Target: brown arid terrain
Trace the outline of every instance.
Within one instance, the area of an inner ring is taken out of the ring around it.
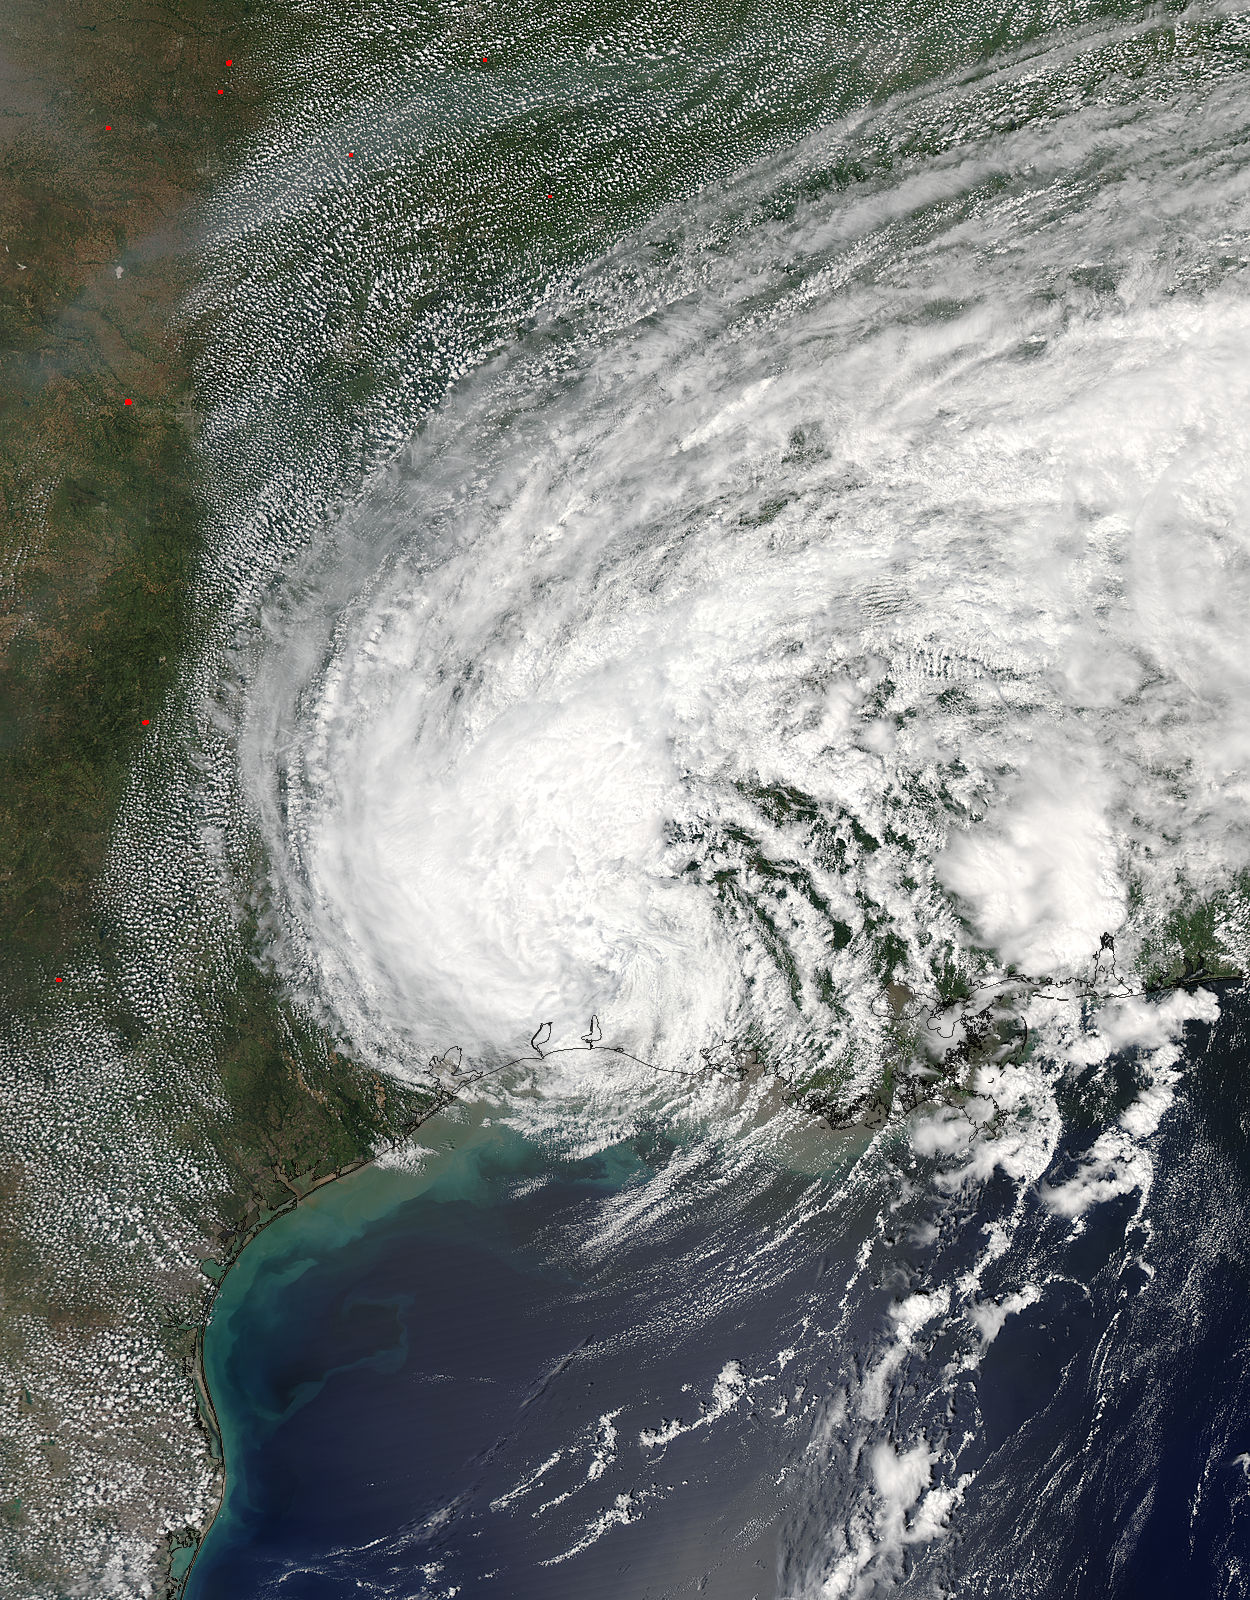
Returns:
[[[202,197],[264,113],[256,41],[298,35],[298,19],[213,0],[177,8],[72,1],[45,7],[19,1],[7,10],[0,64],[0,524],[4,593],[0,638],[0,988],[8,1038],[0,1078],[0,1596],[20,1600],[75,1594],[132,1596],[174,1591],[220,1486],[210,1430],[196,1411],[196,1346],[213,1279],[255,1228],[322,1179],[367,1157],[420,1110],[409,1095],[353,1068],[289,1016],[250,963],[215,1020],[218,1045],[207,1077],[171,1068],[171,1036],[108,1011],[109,927],[93,898],[130,765],[196,631],[186,612],[203,514],[196,455],[195,341],[180,311],[195,276]],[[58,1011],[63,973],[92,970],[114,1054],[99,1063]]]
[[[81,4],[11,8],[5,33],[0,139],[0,304],[4,373],[0,388],[0,457],[4,558],[0,903],[7,953],[30,980],[82,933],[85,898],[97,872],[129,756],[174,669],[196,536],[191,350],[178,336],[175,317],[191,274],[197,239],[197,199],[259,110],[245,64],[246,8],[209,4],[175,10]]]

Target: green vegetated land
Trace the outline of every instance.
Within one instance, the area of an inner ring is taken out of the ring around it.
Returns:
[[[413,1090],[358,1067],[332,1050],[321,1033],[276,1000],[261,971],[249,966],[241,970],[226,997],[217,1064],[231,1119],[211,1129],[208,1135],[223,1164],[244,1180],[221,1198],[221,1241],[227,1253],[260,1217],[289,1203],[325,1174],[353,1165],[396,1138],[427,1113],[436,1098],[431,1091]]]
[[[0,548],[6,593],[0,623],[0,1006],[33,1056],[57,1017],[58,977],[112,968],[109,929],[92,899],[138,741],[153,736],[162,703],[189,645],[188,589],[199,553],[202,508],[195,447],[194,344],[175,317],[194,273],[199,199],[264,109],[250,63],[272,39],[276,15],[241,0],[189,0],[181,8],[111,8],[86,0],[49,7],[28,0],[6,9],[6,95],[0,107]],[[257,1223],[325,1176],[364,1159],[422,1115],[429,1099],[353,1066],[280,1000],[258,966],[242,961],[210,1020],[216,1082],[196,1089],[179,1070],[172,1032],[129,1017],[120,997],[98,992],[103,1022],[122,1045],[124,1066],[168,1159],[219,1174],[209,1198],[187,1198],[188,1220],[218,1259],[227,1259]],[[15,1403],[46,1435],[34,1455],[0,1439],[0,1481],[17,1489],[0,1507],[0,1593],[9,1575],[23,1593],[77,1592],[83,1573],[58,1567],[48,1481],[77,1471],[30,1352],[41,1337],[85,1352],[100,1330],[118,1325],[126,1260],[91,1262],[72,1285],[43,1231],[30,1168],[42,1146],[29,1127],[31,1094],[0,1095],[0,1144],[0,1369],[24,1375]],[[93,1105],[77,1154],[105,1170],[135,1114],[130,1102]],[[165,1342],[175,1360],[189,1357],[206,1279],[179,1283],[172,1275]],[[48,1072],[43,1104],[56,1105],[64,1093]],[[279,19],[288,43],[304,24],[295,16]],[[123,1168],[111,1181],[125,1193],[135,1178]],[[53,1540],[27,1534],[41,1514]]]
[[[193,0],[184,8],[116,12],[91,0],[73,0],[62,9],[28,5],[6,13],[10,95],[0,123],[0,509],[8,583],[0,662],[0,917],[9,997],[30,996],[90,932],[85,916],[133,750],[176,670],[198,525],[191,374],[194,351],[173,332],[172,317],[187,287],[196,235],[196,198],[258,111],[245,63],[249,7],[216,0]]]
[[[260,95],[249,69],[260,14],[245,0],[192,0],[178,9],[113,10],[88,0],[57,9],[30,4],[11,12],[12,91],[0,122],[0,527],[8,585],[0,657],[0,929],[3,1001],[10,1012],[39,1015],[63,969],[88,954],[108,962],[108,940],[91,900],[136,745],[148,737],[187,642],[187,593],[197,557],[201,511],[195,450],[194,345],[175,330],[174,316],[190,281],[197,238],[197,199],[260,115]],[[221,1080],[235,1120],[213,1134],[223,1160],[263,1187],[289,1171],[343,1163],[390,1129],[373,1089],[325,1091],[296,1066],[269,988],[251,969],[235,990]]]

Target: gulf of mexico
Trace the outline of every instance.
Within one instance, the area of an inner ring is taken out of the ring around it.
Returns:
[[[1250,1158],[1245,999],[1226,990],[1222,1024],[1188,1033],[1188,1074],[1153,1143],[1155,1181],[1111,1195],[1072,1221],[1049,1198],[1086,1160],[1110,1113],[1079,1073],[1064,1091],[1068,1126],[1041,1185],[1019,1187],[1000,1174],[957,1190],[900,1139],[880,1138],[868,1149],[823,1134],[799,1157],[798,1135],[765,1149],[640,1118],[631,1134],[590,1154],[529,1138],[466,1107],[421,1131],[429,1150],[418,1170],[368,1169],[324,1189],[253,1242],[225,1282],[206,1341],[206,1371],[218,1409],[230,1474],[228,1499],[193,1569],[187,1600],[314,1600],[359,1594],[437,1600],[454,1595],[635,1600],[666,1596],[1010,1594],[1039,1599],[1242,1594],[1250,1503],[1245,1397],[1250,1393]],[[1133,1095],[1134,1062],[1126,1057],[1097,1091]]]
[[[808,1337],[810,1289],[842,1257],[828,1284],[844,1286],[863,1227],[832,1230],[822,1202],[841,1192],[849,1146],[832,1141],[830,1170],[804,1174],[777,1164],[744,1168],[714,1146],[681,1148],[655,1125],[595,1156],[556,1155],[499,1124],[446,1121],[421,1130],[432,1151],[419,1172],[368,1169],[327,1187],[253,1241],[225,1282],[205,1342],[206,1373],[219,1415],[229,1472],[228,1497],[193,1569],[187,1600],[360,1595],[636,1596],[692,1591],[733,1599],[774,1593],[795,1443],[806,1433],[829,1353]],[[781,1261],[782,1293],[776,1268],[750,1270],[760,1250]]]

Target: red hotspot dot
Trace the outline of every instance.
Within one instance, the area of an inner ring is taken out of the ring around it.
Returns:
[[[133,404],[133,400],[130,398],[125,398],[123,402],[125,406],[130,406]]]
[[[150,725],[150,719],[142,719],[142,725],[146,726]]]
[[[348,151],[348,158],[354,158],[354,151]]]
[[[217,92],[220,95],[224,95],[224,89],[219,88]]]
[[[55,978],[55,982],[59,984],[63,982],[63,978],[59,976]]]
[[[105,131],[111,131],[111,125],[105,125]]]
[[[482,58],[483,64],[486,64],[488,59],[485,54]]]
[[[232,58],[228,58],[225,63],[228,67],[232,65]]]

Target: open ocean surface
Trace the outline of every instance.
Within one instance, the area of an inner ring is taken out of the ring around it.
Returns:
[[[872,1541],[847,1592],[1140,1599],[1244,1595],[1250,1544],[1250,1056],[1243,999],[1234,997],[1212,1040],[1191,1028],[1197,1062],[1158,1135],[1159,1172],[1147,1209],[1129,1195],[1098,1208],[1080,1235],[1035,1201],[999,1267],[1004,1283],[1023,1273],[1041,1293],[1006,1319],[987,1350],[969,1320],[938,1317],[920,1325],[896,1359],[875,1457],[856,1436],[875,1368],[898,1349],[898,1306],[954,1280],[971,1237],[1001,1221],[994,1184],[969,1209],[934,1190],[929,1163],[842,1146],[842,1161],[821,1174],[739,1164],[715,1140],[680,1146],[655,1124],[591,1158],[560,1160],[505,1127],[468,1118],[426,1126],[431,1152],[421,1173],[367,1170],[325,1190],[250,1246],[218,1299],[205,1350],[230,1465],[229,1499],[194,1569],[188,1600],[331,1600],[354,1595],[648,1598],[701,1595],[726,1600],[818,1593],[838,1553],[855,1548],[865,1469],[896,1503],[860,1528]],[[919,1515],[931,1473],[963,1484],[948,1534]],[[1089,1139],[1073,1132],[1056,1153],[1052,1176],[1071,1167]],[[902,1445],[923,1434],[936,1460],[910,1463]]]

